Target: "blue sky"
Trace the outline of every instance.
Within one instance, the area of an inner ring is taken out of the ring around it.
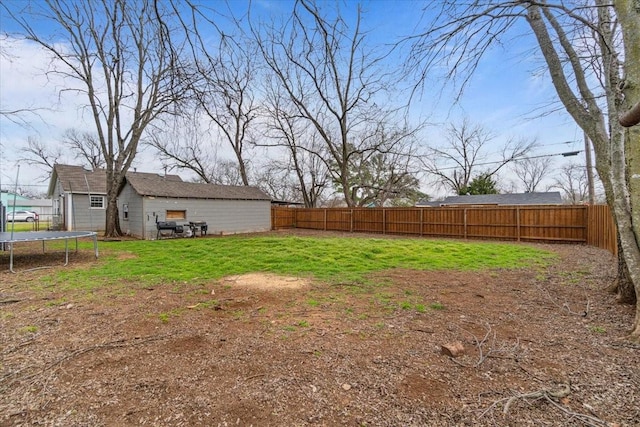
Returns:
[[[564,111],[537,118],[534,112],[554,99],[554,92],[547,74],[540,72],[539,57],[531,54],[532,38],[514,38],[512,42],[488,52],[477,71],[470,81],[459,103],[453,104],[454,93],[451,86],[441,86],[445,82],[435,74],[412,104],[411,116],[425,118],[432,124],[423,136],[431,144],[443,143],[443,129],[451,122],[459,122],[466,116],[474,123],[479,123],[496,135],[495,150],[508,138],[536,138],[541,145],[534,155],[557,153],[583,149],[582,134]],[[84,98],[70,92],[60,93],[66,82],[44,74],[50,62],[33,43],[4,38],[0,41],[4,55],[0,59],[0,109],[39,108],[39,117],[27,115],[30,127],[19,126],[0,117],[0,186],[12,190],[15,184],[20,149],[31,135],[52,146],[59,144],[60,135],[69,127],[93,130],[82,108],[85,103]],[[422,28],[422,1],[386,1],[364,1],[364,25],[371,33],[370,43],[391,44],[401,38]],[[252,16],[260,18],[273,17],[277,19],[290,14],[290,1],[257,0],[252,2]],[[35,180],[43,171],[22,163],[17,185],[41,191],[46,190],[46,184]],[[141,171],[156,172],[162,170],[150,153],[142,153],[136,168]],[[5,13],[0,12],[0,27],[4,33],[13,30]],[[338,3],[345,14],[353,13],[356,2],[348,1]],[[248,2],[232,1],[229,6],[237,13],[247,8]],[[223,11],[228,7],[224,3],[211,1],[212,6]],[[563,161],[561,158],[549,157],[559,168]],[[573,162],[583,163],[585,156],[581,153]],[[20,0],[8,3],[14,7],[25,5]],[[320,3],[320,7],[333,7],[336,3]],[[427,193],[436,194],[432,188],[423,188]],[[562,144],[567,141],[576,141],[570,144]]]

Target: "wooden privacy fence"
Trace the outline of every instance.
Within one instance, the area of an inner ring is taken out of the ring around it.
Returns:
[[[608,205],[563,205],[555,206],[536,206],[449,207],[429,208],[290,208],[272,207],[272,229],[295,228],[333,231],[377,233],[459,238],[468,238],[588,244],[617,253],[617,238],[615,225]]]

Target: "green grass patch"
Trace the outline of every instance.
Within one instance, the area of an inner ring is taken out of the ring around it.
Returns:
[[[33,325],[29,325],[29,326],[22,327],[19,331],[19,332],[24,334],[29,333],[35,333],[38,331],[38,327]]]
[[[48,221],[40,221],[37,225],[32,222],[8,222],[4,225],[7,232],[11,232],[13,230],[14,232],[37,231],[36,226],[39,231],[46,230],[50,225]],[[7,213],[10,213],[12,211],[9,209],[7,209]]]
[[[413,308],[413,304],[412,303],[407,301],[404,301],[400,303],[400,308],[403,310],[409,310]]]
[[[544,265],[554,257],[551,253],[523,245],[500,243],[413,239],[339,238],[319,238],[288,236],[269,236],[261,237],[230,236],[218,238],[144,241],[99,242],[101,257],[97,263],[87,268],[66,269],[46,279],[46,283],[68,289],[87,289],[120,286],[125,288],[150,286],[161,283],[190,284],[201,284],[227,276],[255,272],[268,272],[283,275],[304,276],[335,284],[371,284],[371,273],[396,268],[422,270],[476,270]],[[90,250],[93,243],[81,242],[82,249]]]
[[[442,303],[438,302],[434,302],[429,305],[429,309],[430,308],[434,310],[441,310],[445,309],[445,307]]]

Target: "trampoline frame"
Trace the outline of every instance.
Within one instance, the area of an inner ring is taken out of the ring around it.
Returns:
[[[94,251],[96,259],[98,258],[97,233],[89,231],[43,231],[41,232],[0,232],[0,244],[8,244],[10,253],[10,262],[9,269],[12,273],[16,273],[13,268],[13,262],[14,256],[13,252],[15,243],[42,241],[43,249],[43,253],[45,250],[45,242],[55,240],[65,240],[65,261],[64,266],[68,265],[69,255],[69,247],[68,243],[69,239],[76,239],[76,253],[78,249],[78,238],[87,237],[93,237]]]

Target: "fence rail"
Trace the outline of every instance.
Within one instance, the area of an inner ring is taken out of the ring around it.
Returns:
[[[438,237],[467,238],[588,244],[617,253],[616,229],[609,207],[605,205],[586,206],[580,205],[569,205],[553,206],[538,206],[449,207],[435,208],[294,208],[272,207],[272,229],[295,228],[331,231],[416,235]]]

